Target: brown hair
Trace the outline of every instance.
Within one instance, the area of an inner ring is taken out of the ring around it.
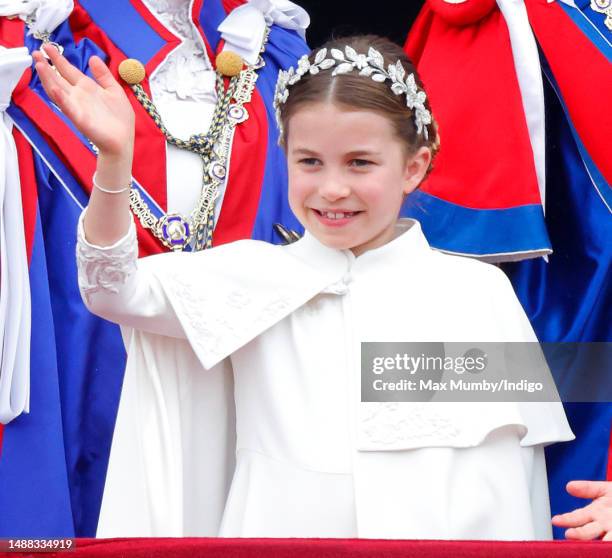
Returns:
[[[425,140],[422,134],[418,134],[412,110],[407,107],[405,95],[395,95],[391,89],[389,81],[381,83],[360,75],[355,71],[332,77],[332,69],[321,71],[314,75],[307,73],[294,85],[289,86],[289,95],[286,102],[280,105],[282,123],[285,135],[288,134],[290,117],[301,107],[306,104],[330,101],[346,107],[373,111],[385,116],[391,121],[397,136],[405,145],[408,153],[413,153],[423,146],[430,148],[432,155],[432,160],[439,148],[437,126],[432,116],[432,123],[427,126],[429,139]],[[385,38],[374,35],[359,35],[330,40],[319,48],[335,48],[343,51],[346,45],[352,46],[358,54],[366,54],[371,46],[383,55],[385,68],[400,60],[407,74],[414,73],[415,80],[420,89],[424,88],[414,66],[400,46]],[[314,63],[314,55],[321,49],[317,49],[309,55],[310,62]],[[432,113],[427,99],[424,106]]]

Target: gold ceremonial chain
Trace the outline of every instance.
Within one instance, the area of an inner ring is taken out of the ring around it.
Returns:
[[[195,207],[187,219],[175,211],[156,218],[136,188],[130,190],[130,207],[144,228],[149,229],[168,249],[181,252],[194,239],[193,251],[202,250],[212,247],[212,236],[214,228],[214,210],[221,186],[226,177],[233,133],[236,126],[248,119],[249,115],[245,105],[250,102],[258,76],[256,70],[265,65],[261,54],[255,65],[250,65],[243,69],[243,61],[236,55],[225,50],[217,58],[216,82],[217,102],[211,123],[207,134],[196,134],[185,140],[175,137],[167,130],[154,104],[140,84],[144,76],[144,68],[140,62],[130,59],[123,61],[119,68],[120,75],[131,87],[139,101],[170,144],[199,155],[203,163],[203,179],[201,193]],[[269,33],[267,28],[260,53],[264,52]],[[224,76],[230,77],[229,86],[225,89]]]
[[[237,78],[232,76],[226,92],[223,77],[217,73],[216,80],[217,102],[208,135],[197,134],[185,141],[170,134],[164,125],[158,112],[140,84],[131,86],[137,98],[167,139],[168,143],[197,154],[202,160],[204,170],[202,188],[196,207],[191,214],[190,219],[186,219],[177,213],[169,213],[157,220],[152,214],[146,214],[148,207],[136,189],[130,191],[130,202],[133,210],[143,225],[151,223],[151,216],[156,222],[156,226],[151,229],[154,234],[167,247],[174,250],[182,250],[190,241],[195,233],[195,249],[200,250],[212,246],[212,232],[214,225],[214,204],[219,192],[219,188],[226,174],[226,158],[223,153],[215,154],[213,149],[222,131],[230,120],[229,115],[230,102],[235,90]],[[143,223],[143,212],[147,217]]]

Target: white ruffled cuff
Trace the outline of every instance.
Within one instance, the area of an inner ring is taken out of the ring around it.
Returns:
[[[135,272],[138,255],[138,247],[135,224],[131,218],[128,232],[115,243],[109,246],[102,247],[89,243],[85,237],[83,222],[86,209],[79,218],[76,256],[77,258],[79,288],[85,301],[90,304],[90,296],[99,291],[116,294],[127,281],[131,274]]]

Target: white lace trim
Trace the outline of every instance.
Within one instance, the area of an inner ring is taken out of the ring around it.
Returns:
[[[289,296],[282,292],[277,292],[274,299],[266,300],[262,307],[260,301],[242,288],[229,286],[225,292],[222,288],[209,291],[202,289],[194,290],[192,281],[186,280],[183,274],[171,272],[164,283],[175,302],[175,310],[181,319],[183,326],[188,326],[192,332],[185,328],[193,346],[206,368],[212,366],[233,352],[242,343],[247,341],[279,320],[280,316],[286,315],[291,304]]]
[[[136,263],[138,256],[138,247],[135,224],[131,219],[129,229],[125,236],[111,246],[105,247],[96,246],[88,242],[85,237],[83,225],[84,211],[78,224],[77,250],[78,282],[80,290],[85,299],[89,304],[91,295],[98,292],[103,292],[117,294],[128,278],[136,269]]]
[[[212,103],[216,102],[216,95],[214,90],[215,74],[196,28],[191,19],[191,2],[184,0],[143,0],[146,6],[159,21],[182,40],[182,44],[172,51],[153,74],[150,80],[153,96],[157,101],[170,100],[192,100]]]
[[[386,402],[382,403],[362,403],[360,407],[361,444],[392,447],[402,443],[410,446],[415,443],[427,441],[434,439],[441,442],[450,442],[456,439],[462,434],[461,430],[449,417],[435,412],[432,408],[417,404],[410,404],[399,402]]]

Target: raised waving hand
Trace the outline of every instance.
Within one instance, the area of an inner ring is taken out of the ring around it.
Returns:
[[[121,85],[116,81],[103,61],[98,56],[92,56],[88,64],[95,80],[87,76],[75,67],[52,46],[45,46],[45,50],[57,71],[51,66],[41,52],[37,51],[33,56],[36,62],[35,68],[39,75],[43,86],[49,97],[83,134],[99,148],[102,153],[119,154],[131,145],[134,132],[134,116],[132,108]]]
[[[84,223],[85,235],[90,242],[104,246],[112,244],[121,238],[127,230],[130,218],[128,190],[126,189],[131,183],[131,173],[134,139],[134,112],[123,89],[100,58],[93,55],[88,64],[94,79],[87,76],[75,67],[52,46],[48,45],[43,47],[55,69],[49,63],[40,51],[34,52],[35,68],[50,99],[99,150],[96,172],[96,183],[107,191],[94,188],[91,195]]]

